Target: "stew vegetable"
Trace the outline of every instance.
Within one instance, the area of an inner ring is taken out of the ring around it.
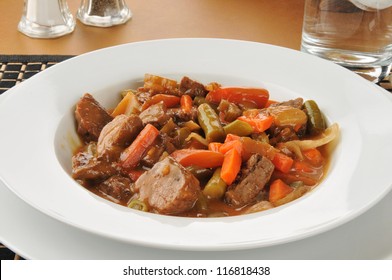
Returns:
[[[279,206],[299,198],[319,184],[327,170],[329,155],[324,146],[338,137],[339,129],[337,123],[327,127],[323,115],[315,101],[300,98],[279,102],[270,99],[268,90],[260,88],[224,87],[215,82],[205,85],[184,76],[180,82],[155,75],[146,74],[143,87],[124,91],[117,106],[111,109],[105,108],[88,92],[76,103],[75,116],[77,131],[84,144],[75,151],[72,160],[72,177],[87,189],[111,201],[138,210],[167,215],[198,217],[212,217],[238,215],[260,211]]]

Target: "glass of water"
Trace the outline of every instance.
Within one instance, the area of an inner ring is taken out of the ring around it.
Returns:
[[[301,48],[302,51],[308,53],[330,60],[351,70],[371,81],[378,82],[387,76],[390,72],[392,60],[392,0],[305,0],[305,10]]]

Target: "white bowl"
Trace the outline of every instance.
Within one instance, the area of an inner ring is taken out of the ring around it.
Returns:
[[[6,92],[0,105],[0,177],[7,187],[29,204],[56,219],[92,233],[137,244],[165,248],[192,250],[231,250],[267,246],[296,240],[320,233],[338,226],[359,215],[376,203],[391,189],[392,177],[390,162],[392,155],[392,102],[371,84],[360,77],[339,66],[312,56],[288,49],[252,42],[216,39],[171,39],[135,43],[113,47],[78,56],[50,68]],[[251,86],[265,86],[274,100],[285,100],[297,97],[316,100],[329,121],[338,123],[341,130],[340,138],[333,152],[329,172],[321,184],[313,191],[292,203],[266,211],[242,216],[206,219],[171,217],[137,211],[112,203],[96,196],[79,185],[70,176],[72,150],[78,143],[73,116],[74,105],[85,92],[89,92],[105,106],[112,108],[120,90],[134,87],[142,81],[145,72],[177,79],[185,75],[204,83],[216,81],[224,85]]]

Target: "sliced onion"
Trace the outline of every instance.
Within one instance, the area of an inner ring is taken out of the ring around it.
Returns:
[[[319,147],[324,145],[332,141],[338,137],[339,135],[339,128],[338,124],[335,123],[330,126],[323,132],[319,135],[313,139],[301,140],[294,140],[283,143],[283,147],[284,146],[291,151],[296,154],[297,157],[301,159],[303,158],[302,153],[301,151]]]
[[[245,212],[247,214],[258,212],[266,210],[273,208],[274,208],[274,206],[271,202],[267,201],[261,201],[257,203],[248,208]]]
[[[189,142],[193,140],[195,140],[199,142],[201,144],[207,147],[208,145],[208,141],[200,135],[194,132],[191,132],[185,140],[185,143]]]
[[[330,126],[322,133],[316,138],[315,139],[303,140],[295,140],[301,149],[301,150],[305,150],[319,147],[324,145],[332,141],[339,136],[339,127],[337,123],[335,123]]]

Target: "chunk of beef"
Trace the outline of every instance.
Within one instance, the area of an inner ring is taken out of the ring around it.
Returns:
[[[180,91],[184,94],[190,95],[192,98],[196,96],[206,96],[208,92],[205,88],[204,85],[187,77],[183,77],[180,83],[180,88],[179,86]]]
[[[302,109],[304,99],[300,98],[295,99],[279,103],[272,104],[271,106],[265,109],[269,114],[273,116],[275,120],[267,131],[269,135],[271,145],[276,145],[277,143],[290,141],[297,140],[305,135],[306,132],[307,116]]]
[[[77,153],[72,157],[72,174],[73,178],[81,180],[91,180],[104,179],[109,177],[117,173],[117,169],[115,164],[105,161],[107,160],[98,159],[96,150],[96,146],[95,142],[91,142],[84,150]]]
[[[153,168],[141,175],[135,184],[135,190],[139,190],[139,199],[147,202],[152,209],[161,214],[179,214],[191,209],[197,201],[200,190],[199,182],[191,173],[178,163],[172,157],[166,157],[165,159],[155,164]]]
[[[109,178],[101,183],[97,186],[97,190],[115,200],[126,202],[130,199],[132,194],[131,192],[131,188],[132,182],[129,178],[121,176],[122,175],[114,175]]]
[[[165,124],[169,119],[170,117],[166,114],[167,110],[167,108],[163,102],[159,102],[159,103],[152,105],[139,114],[139,118],[140,117],[143,123],[143,125],[150,124],[154,125],[155,126],[161,126]]]
[[[297,140],[305,134],[306,126],[306,125],[300,127],[297,131],[292,127],[287,126],[285,127],[280,127],[273,124],[272,124],[270,128],[268,130],[269,135],[270,133],[270,138],[269,143],[274,146],[275,146],[279,143],[284,142],[295,140]]]
[[[154,164],[158,162],[162,155],[165,150],[165,147],[160,139],[157,139],[160,141],[156,141],[156,144],[149,148],[145,155],[141,160],[141,164],[144,166],[149,167],[153,167]]]
[[[236,185],[232,185],[225,195],[225,198],[228,203],[234,206],[239,207],[244,206],[255,201],[258,196],[262,191],[267,183],[270,179],[274,169],[274,166],[271,161],[267,158],[257,154],[253,154],[248,160],[245,167],[241,170],[241,177],[239,181]]]
[[[193,107],[192,108],[190,112],[186,112],[180,108],[169,108],[167,111],[167,115],[172,118],[177,122],[184,122],[192,120],[195,121],[197,120],[197,108]]]
[[[242,115],[242,111],[237,105],[226,100],[221,100],[221,101],[218,107],[219,114],[221,121],[225,121],[223,122],[228,123],[232,122]]]
[[[176,140],[170,137],[166,134],[162,134],[161,132],[160,137],[160,138],[162,142],[162,146],[163,146],[165,151],[169,154],[173,153],[176,149],[177,149],[175,145],[176,141]]]
[[[301,97],[294,99],[282,102],[276,103],[271,104],[270,107],[287,106],[293,107],[299,109],[301,109],[303,104],[303,98],[299,98]]]
[[[98,157],[103,157],[109,160],[117,160],[121,153],[124,148],[130,145],[130,144],[136,137],[142,129],[143,125],[141,119],[136,115],[129,115],[131,116],[121,115],[117,116],[103,128],[99,136],[97,145],[97,149]]]
[[[77,122],[77,131],[83,140],[87,142],[92,141],[97,141],[100,133],[104,126],[112,120],[112,118],[104,108],[94,99],[92,95],[86,93],[79,101],[76,106],[75,114],[75,118]]]

